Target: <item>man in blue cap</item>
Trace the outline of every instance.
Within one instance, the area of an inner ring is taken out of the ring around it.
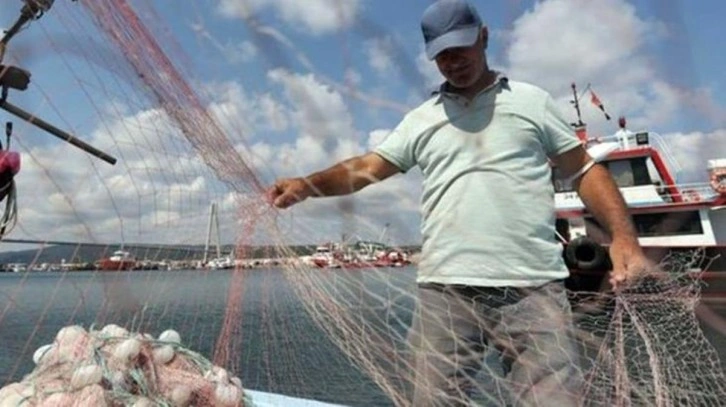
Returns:
[[[550,161],[568,176],[590,212],[611,234],[612,285],[617,289],[645,271],[648,264],[639,245],[624,202],[607,169],[594,163],[569,125],[558,112],[550,95],[538,87],[510,80],[489,68],[486,58],[488,32],[473,5],[461,0],[438,0],[425,10],[421,24],[428,58],[434,60],[446,81],[434,96],[407,114],[398,126],[374,151],[342,162],[306,177],[279,180],[267,191],[272,203],[282,209],[308,198],[350,194],[373,183],[418,166],[425,177],[422,198],[422,251],[417,274],[418,304],[409,336],[415,358],[413,407],[467,405],[477,371],[481,368],[483,352],[490,346],[499,350],[505,376],[503,397],[518,405],[575,406],[583,379],[573,338],[571,312],[563,282],[569,273],[562,259],[562,247],[555,239],[555,216]]]

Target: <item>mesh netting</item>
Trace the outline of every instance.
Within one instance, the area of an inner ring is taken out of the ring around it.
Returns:
[[[390,189],[363,192],[355,197],[309,200],[305,210],[277,211],[264,200],[264,188],[280,175],[312,170],[310,161],[329,163],[362,152],[381,140],[387,130],[374,131],[366,138],[355,130],[345,104],[361,104],[375,115],[397,117],[410,107],[358,86],[344,37],[340,38],[345,61],[341,82],[323,66],[314,65],[292,40],[265,23],[270,17],[262,2],[218,2],[216,12],[241,17],[248,42],[230,45],[211,33],[212,27],[179,18],[168,28],[163,22],[178,16],[173,9],[160,13],[148,3],[119,0],[58,1],[42,19],[34,20],[8,47],[2,63],[22,65],[39,52],[49,56],[46,75],[35,74],[27,93],[10,92],[9,99],[119,158],[113,167],[56,140],[50,141],[31,123],[16,121],[11,146],[22,152],[23,168],[15,177],[10,211],[17,222],[3,222],[1,247],[6,271],[0,280],[0,406],[152,405],[175,406],[355,405],[360,406],[495,405],[699,406],[724,404],[726,381],[720,359],[726,352],[726,330],[719,299],[704,306],[702,273],[711,265],[712,253],[684,250],[661,261],[662,272],[618,293],[564,289],[558,283],[532,289],[417,286],[418,241],[401,238],[416,228],[418,190],[400,177],[387,181]],[[389,63],[405,71],[407,93],[424,94],[423,73],[411,70],[405,51],[375,23],[361,18],[353,23],[342,4],[322,2],[316,20],[352,24],[355,35],[380,42],[392,60],[373,58],[382,69]],[[267,67],[266,84],[248,83],[248,88],[214,79],[216,53],[254,59],[253,68]],[[299,119],[298,137],[273,151],[266,138],[288,129]],[[282,2],[281,18],[301,24],[295,2]],[[210,63],[204,75],[196,76],[189,52]],[[194,40],[177,41],[177,24],[190,24]],[[430,337],[437,338],[457,337],[445,350]],[[267,86],[284,88],[281,101],[272,97]],[[200,9],[193,14],[212,19]]]
[[[6,405],[27,405],[60,406],[85,405],[91,406],[114,405],[150,406],[157,405],[236,406],[243,405],[243,394],[240,378],[230,377],[226,370],[216,366],[199,354],[181,346],[179,334],[172,330],[165,331],[156,338],[148,334],[130,333],[117,325],[108,325],[102,329],[86,331],[80,326],[68,326],[59,331],[53,343],[40,348],[32,355],[37,367],[21,382],[8,385],[1,390],[0,399]]]

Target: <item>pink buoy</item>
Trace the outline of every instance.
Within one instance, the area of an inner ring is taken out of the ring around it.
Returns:
[[[20,170],[20,154],[14,151],[0,150],[0,174],[9,170],[15,176]]]

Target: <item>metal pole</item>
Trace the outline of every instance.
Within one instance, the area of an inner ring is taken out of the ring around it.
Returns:
[[[214,202],[212,202],[210,206],[207,233],[204,250],[203,258],[202,262],[206,265],[208,260],[209,248],[211,240],[212,229],[214,213]]]
[[[0,107],[10,113],[20,118],[77,147],[102,160],[114,165],[117,160],[113,157],[60,129],[41,119],[10,103],[5,100],[0,99]]]

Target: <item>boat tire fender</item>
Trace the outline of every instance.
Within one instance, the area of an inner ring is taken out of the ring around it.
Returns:
[[[565,262],[569,268],[586,271],[605,270],[609,265],[609,256],[606,249],[601,245],[589,238],[585,237],[579,237],[569,242],[566,247],[564,252]]]

